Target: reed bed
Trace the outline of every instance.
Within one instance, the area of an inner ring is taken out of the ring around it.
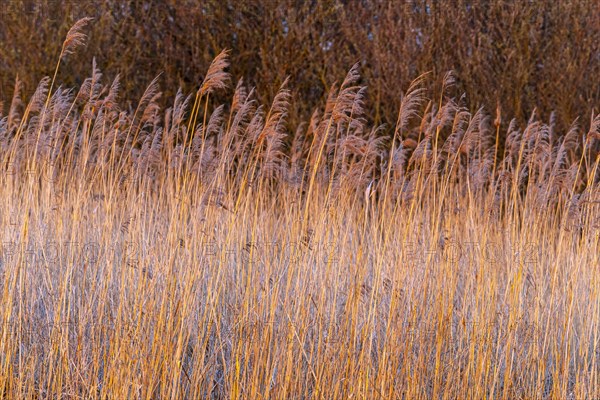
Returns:
[[[2,253],[0,263],[0,390],[6,398],[403,398],[531,398],[576,399],[600,397],[600,274],[600,170],[600,116],[576,120],[568,131],[557,131],[555,118],[543,122],[534,111],[525,127],[502,119],[501,110],[471,112],[463,99],[450,96],[454,76],[444,76],[442,93],[429,93],[425,74],[404,91],[395,127],[371,126],[362,114],[367,97],[358,66],[353,66],[307,122],[291,129],[285,119],[294,104],[286,81],[269,104],[259,104],[252,89],[239,80],[227,105],[212,104],[212,94],[233,88],[226,50],[216,57],[195,94],[178,93],[167,110],[159,108],[159,79],[151,82],[134,110],[120,108],[119,77],[107,83],[94,61],[91,75],[79,88],[67,89],[56,84],[62,59],[84,42],[86,19],[73,26],[63,46],[54,77],[42,79],[33,97],[24,102],[18,80],[7,115],[0,115]]]

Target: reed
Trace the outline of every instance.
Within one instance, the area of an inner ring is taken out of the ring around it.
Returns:
[[[390,134],[364,117],[368,96],[356,64],[307,121],[290,130],[286,119],[297,102],[287,81],[267,105],[240,79],[232,96],[228,89],[229,52],[221,52],[198,90],[188,95],[180,90],[166,110],[159,105],[159,79],[152,80],[136,108],[121,108],[119,79],[107,83],[94,62],[91,76],[80,88],[66,89],[45,77],[26,104],[17,80],[9,114],[0,118],[0,207],[2,250],[0,265],[0,392],[7,398],[558,398],[592,398],[600,396],[598,341],[600,318],[600,173],[600,115],[568,123],[571,129],[560,130],[554,117],[544,122],[534,112],[525,125],[513,120],[504,133],[484,108],[472,113],[463,99],[451,96],[449,74],[441,92],[431,90],[430,74],[417,77],[400,97],[400,108]],[[59,58],[80,40],[70,33]],[[226,104],[215,103],[218,93],[232,99]]]

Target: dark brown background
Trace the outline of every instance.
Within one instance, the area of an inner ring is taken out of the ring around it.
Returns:
[[[482,104],[492,116],[498,103],[502,107],[503,125],[512,117],[525,121],[536,106],[543,120],[554,110],[558,121],[567,125],[578,116],[583,116],[586,125],[592,110],[600,105],[600,9],[597,0],[484,2],[462,0],[450,1],[263,1],[210,0],[206,1],[145,0],[29,1],[8,0],[0,5],[0,99],[5,101],[4,112],[10,99],[16,73],[25,82],[25,97],[31,94],[42,77],[53,72],[64,37],[73,22],[86,15],[95,19],[86,31],[89,35],[88,45],[67,58],[59,73],[58,82],[66,86],[79,85],[91,72],[92,56],[96,58],[108,84],[120,72],[123,88],[121,102],[135,104],[150,81],[159,73],[164,102],[169,102],[179,86],[189,93],[196,89],[213,57],[223,48],[231,49],[231,72],[236,80],[242,77],[251,85],[256,85],[260,99],[268,103],[286,76],[290,76],[293,95],[289,124],[307,119],[315,106],[322,104],[325,91],[334,81],[341,81],[350,67],[359,60],[364,84],[368,85],[368,118],[375,123],[394,122],[401,93],[412,79],[426,71],[431,71],[430,86],[432,98],[446,71],[453,69],[457,78],[456,95],[466,93],[466,104],[473,110]]]

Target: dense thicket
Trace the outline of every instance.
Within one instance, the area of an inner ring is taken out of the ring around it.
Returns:
[[[90,58],[95,55],[99,66],[109,77],[121,73],[124,92],[134,105],[154,76],[162,72],[160,84],[165,93],[164,101],[170,101],[180,86],[188,93],[197,89],[210,62],[224,48],[231,49],[231,73],[257,88],[257,98],[266,104],[273,99],[275,89],[290,75],[293,95],[298,101],[290,116],[290,123],[306,119],[318,103],[323,101],[329,85],[359,60],[364,83],[369,89],[366,116],[376,123],[394,123],[400,100],[400,90],[423,71],[432,71],[431,77],[441,77],[448,69],[455,72],[458,94],[465,93],[473,112],[482,104],[491,114],[500,106],[506,127],[513,116],[524,123],[535,107],[544,120],[553,110],[566,126],[579,115],[589,115],[600,98],[600,9],[594,0],[515,2],[498,1],[481,3],[473,0],[392,2],[375,0],[347,1],[328,0],[318,1],[209,0],[200,2],[193,0],[143,0],[29,1],[15,0],[2,5],[0,16],[0,99],[7,103],[12,95],[17,70],[28,94],[32,93],[43,76],[51,74],[60,48],[60,41],[74,21],[84,16],[94,16],[87,53],[71,57],[61,71],[58,82],[77,86],[91,71]]]

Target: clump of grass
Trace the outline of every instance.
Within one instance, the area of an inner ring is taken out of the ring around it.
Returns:
[[[363,114],[367,90],[359,85],[359,66],[352,67],[340,87],[333,85],[322,108],[292,134],[283,124],[295,101],[284,83],[270,105],[260,104],[253,89],[238,82],[230,104],[213,104],[210,94],[228,89],[228,52],[220,53],[194,96],[179,92],[167,110],[160,109],[158,79],[151,82],[134,112],[119,108],[119,78],[107,85],[96,65],[78,92],[54,86],[44,78],[24,109],[18,82],[8,116],[0,117],[2,249],[0,291],[4,306],[0,311],[0,389],[6,397],[165,398],[350,398],[591,398],[599,395],[598,361],[599,288],[599,116],[593,114],[588,128],[576,120],[567,132],[557,132],[554,119],[544,123],[534,113],[525,127],[511,122],[504,143],[485,109],[471,114],[463,99],[448,97],[451,75],[446,75],[443,93],[429,94],[422,75],[404,93],[391,138],[378,126],[369,126]]]

